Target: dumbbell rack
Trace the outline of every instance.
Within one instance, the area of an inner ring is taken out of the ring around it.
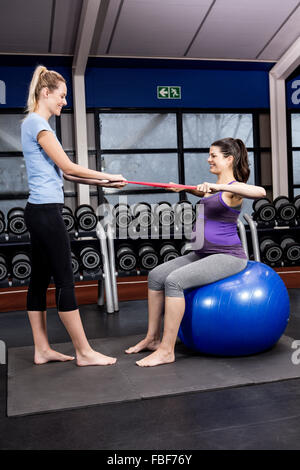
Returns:
[[[103,306],[105,293],[107,313],[112,313],[119,310],[117,279],[119,277],[147,276],[150,271],[139,266],[130,271],[116,269],[116,252],[119,245],[129,242],[139,245],[145,243],[152,243],[157,252],[161,243],[172,242],[178,250],[184,241],[188,243],[189,239],[182,236],[182,229],[177,229],[176,224],[172,229],[160,227],[149,230],[140,228],[137,238],[133,239],[120,238],[114,226],[98,221],[96,228],[91,231],[85,231],[73,229],[69,233],[72,251],[76,252],[87,243],[95,248],[100,246],[100,253],[102,257],[102,266],[94,272],[86,271],[74,275],[75,282],[86,281],[98,281],[98,296],[97,305]],[[260,261],[259,237],[272,233],[273,237],[275,232],[281,235],[286,231],[299,233],[300,225],[297,221],[292,227],[281,223],[272,223],[266,226],[262,226],[249,215],[245,214],[246,227],[242,221],[238,219],[238,227],[241,241],[248,258]],[[28,232],[20,236],[6,233],[0,234],[0,251],[8,253],[18,248],[22,251],[29,251],[30,238]],[[19,287],[28,285],[28,280],[21,280],[10,278],[0,282],[0,288]],[[272,267],[278,271],[284,268],[282,264]],[[252,250],[249,255],[248,243],[251,239]],[[299,267],[299,277],[300,281],[300,265]]]
[[[246,231],[248,235],[250,234],[252,245],[252,252],[251,257],[256,261],[265,262],[265,260],[261,259],[260,246],[260,240],[266,236],[271,238],[278,242],[283,235],[287,234],[293,238],[299,239],[300,233],[300,228],[299,219],[294,220],[293,224],[288,225],[282,221],[277,221],[267,224],[261,224],[254,220],[252,216],[245,214],[244,217],[248,226],[246,226]],[[280,262],[274,263],[270,262],[266,263],[274,269],[282,278],[288,288],[300,288],[300,263],[292,262],[285,263],[282,259]]]
[[[298,222],[291,225],[276,222],[276,223],[266,225],[264,224],[260,224],[253,220],[252,216],[248,215],[246,220],[249,225],[251,231],[250,223],[255,225],[257,242],[253,250],[256,251],[256,258],[254,259],[261,260],[261,255],[259,245],[260,240],[265,237],[270,236],[274,241],[279,243],[281,238],[285,235],[289,235],[293,238],[299,239],[300,233],[300,226]],[[288,267],[295,266],[299,266],[299,273],[300,269],[299,263],[291,261],[287,263],[283,260],[274,263],[263,260],[267,264],[274,268]]]
[[[112,287],[110,271],[110,266],[108,258],[107,241],[106,235],[101,223],[98,223],[94,231],[87,232],[74,230],[69,233],[72,251],[77,252],[81,246],[84,246],[88,242],[90,246],[100,247],[100,254],[102,258],[102,266],[92,271],[83,269],[82,272],[74,275],[74,282],[87,281],[98,281],[98,298],[97,303],[100,307],[104,305],[104,291],[105,295],[107,313],[112,313],[114,310],[112,292]],[[0,251],[9,258],[11,253],[17,249],[29,253],[30,249],[30,236],[28,232],[21,235],[16,235],[5,232],[0,235]],[[22,280],[12,277],[10,266],[7,279],[0,281],[0,288],[21,287],[26,287],[29,283],[29,279]]]
[[[28,247],[30,242],[30,238],[28,232],[21,235],[17,235],[6,233],[8,232],[4,232],[0,234],[0,245],[2,254],[12,253],[16,248],[21,250],[19,251],[24,251],[28,252]],[[20,287],[28,285],[28,280],[20,280],[16,278],[12,277],[10,273],[8,273],[8,277],[0,282],[0,288],[16,287]]]
[[[279,196],[272,201],[266,197],[261,198],[254,201],[252,206],[253,210],[252,218],[256,225],[259,239],[264,245],[264,240],[268,244],[266,240],[268,237],[274,241],[274,250],[276,250],[275,244],[281,245],[278,249],[278,259],[277,263],[275,255],[273,263],[269,256],[263,258],[266,263],[275,268],[294,266],[300,265],[300,260],[296,254],[293,261],[291,256],[282,257],[282,248],[286,248],[281,239],[285,236],[295,239],[295,244],[299,245],[300,213],[300,196],[295,197],[292,202],[287,196]],[[299,252],[299,246],[292,248]]]
[[[149,227],[144,227],[140,218],[138,224],[138,229],[135,233],[136,224],[130,225],[131,221],[135,222],[138,220],[137,213],[134,213],[134,206],[130,207],[126,204],[118,204],[112,208],[106,201],[104,213],[106,218],[105,226],[108,246],[108,254],[110,266],[111,277],[114,308],[115,312],[119,310],[118,300],[117,277],[132,277],[147,276],[150,268],[147,269],[140,264],[140,260],[138,256],[138,252],[141,245],[149,244],[153,247],[156,257],[159,251],[158,248],[160,244],[169,242],[175,245],[175,250],[179,251],[180,245],[185,241],[190,241],[182,236],[183,229],[178,229],[175,223],[166,227],[156,221],[156,223],[150,223]],[[136,266],[126,270],[119,267],[117,261],[118,250],[123,245],[129,245],[133,251],[137,262]],[[127,208],[133,217],[133,219],[127,217],[126,212]],[[141,216],[144,221],[145,212],[142,212]],[[123,206],[125,212],[120,211],[120,206]],[[139,205],[147,205],[147,203],[140,203]],[[160,203],[159,206],[163,205],[168,203]]]
[[[107,236],[108,249],[111,274],[112,290],[113,294],[114,310],[118,312],[119,308],[117,285],[117,278],[124,277],[146,276],[149,274],[149,270],[139,266],[129,271],[123,270],[118,270],[116,266],[116,253],[119,246],[128,242],[137,242],[141,245],[147,242],[151,243],[151,244],[157,253],[159,247],[162,243],[169,242],[175,245],[175,248],[179,251],[180,246],[184,240],[182,239],[176,239],[174,232],[163,238],[164,237],[151,238],[145,232],[138,240],[133,240],[119,239],[111,226],[109,225],[106,230]]]
[[[119,238],[117,230],[111,224],[107,224],[105,227],[107,237],[108,249],[108,256],[110,265],[112,289],[114,308],[115,312],[119,310],[119,306],[117,284],[117,277],[144,276],[148,276],[149,270],[138,268],[130,271],[120,270],[117,269],[116,254],[118,246],[129,241],[125,238]],[[140,244],[144,242],[151,242],[155,249],[159,244],[170,241],[175,244],[175,248],[179,248],[184,242],[189,242],[189,237],[184,237],[183,234],[182,229],[178,229],[175,224],[172,229],[168,229],[164,230],[164,227],[158,227],[150,232],[146,229],[139,231],[139,237],[134,241]],[[248,249],[247,236],[244,224],[239,219],[238,226],[241,240],[245,251],[249,258]],[[186,231],[184,234],[189,235]]]

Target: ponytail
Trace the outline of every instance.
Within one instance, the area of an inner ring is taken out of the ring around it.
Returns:
[[[240,151],[240,156],[239,160],[235,161],[234,159],[234,175],[237,180],[237,181],[241,181],[245,183],[248,181],[250,173],[248,154],[247,150],[243,141],[239,139],[235,139],[235,141],[239,147]]]
[[[58,73],[54,71],[49,71],[46,67],[42,66],[38,66],[35,70],[29,87],[29,91],[28,95],[26,112],[29,113],[34,112],[37,108],[40,93],[43,87],[47,87],[51,91],[57,88],[60,81],[65,83],[65,79]]]
[[[246,183],[249,179],[250,171],[248,158],[248,154],[247,150],[243,141],[239,139],[228,138],[224,138],[217,141],[211,145],[219,147],[221,152],[225,158],[229,156],[233,156],[233,171],[234,177],[237,181]]]

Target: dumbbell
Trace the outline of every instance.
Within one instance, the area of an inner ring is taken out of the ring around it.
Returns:
[[[275,220],[276,214],[276,210],[274,206],[268,198],[259,198],[253,202],[252,207],[254,212],[253,217],[254,220],[259,220],[263,222],[270,222],[274,220]]]
[[[300,195],[297,195],[294,199],[293,203],[296,209],[298,215],[300,215]]]
[[[151,205],[145,202],[141,202],[132,206],[131,209],[132,216],[137,220],[141,227],[146,228],[150,227],[154,219],[154,216],[151,209]]]
[[[160,225],[163,226],[172,226],[174,223],[174,213],[170,203],[162,201],[163,202],[158,203],[154,210],[156,216],[154,220],[158,220]]]
[[[4,255],[2,254],[0,254],[0,282],[8,277],[8,270],[7,261]]]
[[[72,266],[73,273],[74,275],[78,273],[80,265],[79,266],[79,262],[76,256],[73,252],[71,252]]]
[[[85,246],[84,248],[80,250],[79,256],[81,263],[83,269],[87,271],[92,271],[96,270],[100,267],[101,263],[101,258],[100,254],[94,247],[90,246]]]
[[[194,211],[192,203],[189,201],[180,201],[182,202],[176,204],[174,210],[174,211],[176,215],[176,220],[182,225],[190,225],[194,223],[195,221],[195,211]]]
[[[95,213],[93,208],[89,205],[83,204],[79,206],[78,206],[76,210],[75,211],[75,218],[80,229],[86,231],[91,231],[96,227],[97,223],[97,217]]]
[[[5,219],[4,215],[2,211],[0,211],[0,234],[4,232],[5,230]]]
[[[66,226],[66,228],[68,232],[72,231],[75,226],[75,218],[70,208],[66,206],[64,206],[62,210],[62,216]]]
[[[8,212],[7,217],[7,227],[9,232],[16,235],[20,235],[24,234],[27,230],[27,229],[24,218],[24,210],[23,208],[15,207],[17,208],[13,208]]]
[[[280,245],[283,250],[283,255],[285,260],[289,262],[296,262],[300,260],[300,244],[295,241],[295,239],[287,235],[281,239]]]
[[[116,260],[117,268],[122,271],[131,271],[135,269],[137,262],[137,257],[134,251],[130,245],[128,244],[121,244],[118,248],[116,252]]]
[[[183,242],[180,247],[179,252],[180,250],[180,255],[182,256],[189,253],[190,252],[194,250],[192,250],[192,246],[191,242]]]
[[[289,201],[288,197],[284,196],[278,196],[273,202],[277,214],[280,219],[286,222],[289,222],[296,218],[296,208],[294,204]]]
[[[19,280],[24,280],[29,278],[31,274],[31,261],[29,257],[26,253],[20,252],[21,253],[16,253],[12,258],[11,264],[12,268],[12,276],[15,278]]]
[[[124,203],[119,203],[115,205],[113,209],[113,213],[117,227],[120,229],[128,228],[129,225],[132,219],[132,217],[131,210],[129,205]]]
[[[266,262],[271,263],[276,263],[280,261],[282,259],[283,255],[283,250],[280,245],[273,240],[273,239],[265,237],[260,242],[260,250],[262,257]]]
[[[179,255],[179,253],[174,244],[169,242],[165,242],[167,243],[162,244],[160,248],[159,253],[161,259],[163,263],[169,261],[178,257]]]
[[[159,261],[159,258],[152,244],[149,243],[145,244],[147,243],[140,245],[139,249],[138,250],[139,263],[142,268],[149,270],[154,268],[158,265]]]

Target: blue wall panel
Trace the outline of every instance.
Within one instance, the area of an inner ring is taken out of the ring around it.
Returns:
[[[93,107],[182,108],[269,108],[269,84],[268,73],[273,64],[269,63],[236,62],[214,61],[196,61],[128,59],[109,59],[93,58],[89,60],[86,72],[86,95],[87,107]],[[28,90],[34,67],[39,64],[44,64],[50,69],[58,70],[66,79],[68,87],[68,107],[72,107],[72,57],[63,57],[0,56],[0,108],[25,108]],[[157,87],[159,86],[181,86],[182,99],[157,99]]]
[[[212,70],[150,69],[114,68],[88,68],[86,75],[86,89],[87,107],[165,107],[218,108],[269,108],[269,88],[268,71]],[[181,86],[182,99],[157,99],[157,88],[159,86]]]
[[[0,108],[25,108],[28,94],[29,86],[35,67],[29,66],[0,66]],[[68,106],[72,107],[72,92],[71,69],[66,67],[56,66],[55,70],[63,75],[67,82],[68,90],[68,97],[67,95]]]

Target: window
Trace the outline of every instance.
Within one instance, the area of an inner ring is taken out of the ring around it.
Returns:
[[[17,156],[4,156],[0,158],[0,197],[6,195],[12,195],[12,196],[16,193],[28,193],[28,186],[27,177],[24,158]]]
[[[22,152],[21,141],[21,134],[20,129],[21,123],[25,116],[21,114],[0,114],[0,152]]]
[[[139,113],[125,114],[112,114],[100,114],[101,141],[101,148],[105,150],[119,149],[156,149],[177,148],[176,122],[176,114]]]
[[[178,166],[177,123],[176,113],[127,113],[109,113],[101,112],[99,117],[100,139],[101,171],[122,175],[129,180],[134,181],[162,182],[179,181]],[[126,195],[129,204],[142,201],[151,204],[164,200],[173,203],[178,202],[178,194],[139,185],[129,184],[123,191],[106,188],[103,191],[109,203],[114,204],[118,203],[119,195]]]
[[[22,114],[8,114],[0,114],[0,152],[22,152],[21,137],[21,127],[22,121],[26,115]],[[49,122],[50,126],[55,130],[55,119],[52,117]]]
[[[269,132],[269,115],[263,112],[259,113],[223,112],[187,112],[181,111],[149,112],[145,111],[136,112],[105,110],[99,110],[99,158],[101,162],[97,169],[105,172],[120,173],[129,180],[140,181],[168,182],[172,181],[185,184],[196,185],[203,181],[216,182],[216,177],[209,172],[207,161],[210,144],[216,140],[225,137],[239,138],[245,142],[248,152],[251,171],[250,175],[249,184],[260,184],[261,174],[271,186],[269,157],[270,153]],[[113,205],[119,202],[119,195],[126,195],[128,204],[132,204],[140,201],[151,203],[156,203],[163,200],[172,203],[185,199],[190,200],[193,204],[197,202],[198,198],[188,193],[177,193],[144,186],[130,184],[122,190],[104,188],[103,193],[108,201]],[[244,199],[243,211],[252,214],[252,200]]]
[[[252,114],[202,114],[183,114],[183,139],[185,148],[194,148],[196,147],[209,148],[214,141],[227,137],[239,138],[244,142],[247,147],[253,147],[253,133]]]

